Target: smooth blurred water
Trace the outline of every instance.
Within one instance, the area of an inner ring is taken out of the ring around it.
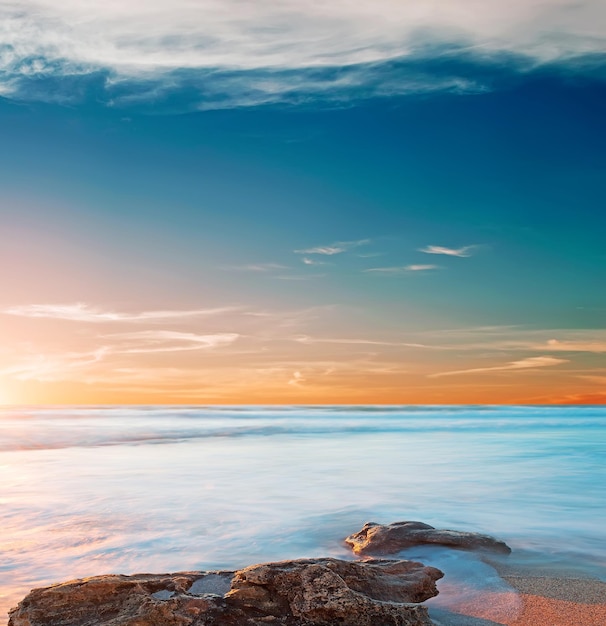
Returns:
[[[606,410],[602,407],[457,407],[151,407],[7,408],[0,410],[0,611],[4,613],[32,588],[73,578],[106,573],[160,572],[239,567],[263,561],[316,556],[353,557],[341,541],[369,520],[386,523],[408,519],[424,521],[437,527],[486,532],[506,540],[513,548],[512,562],[561,568],[606,579]],[[410,556],[451,569],[454,577],[492,581],[471,556],[459,552],[418,550]]]

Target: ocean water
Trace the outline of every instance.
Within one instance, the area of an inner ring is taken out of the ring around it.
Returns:
[[[356,407],[152,407],[2,408],[0,414],[0,615],[4,616],[31,588],[80,577],[109,573],[165,572],[206,569],[232,569],[264,561],[321,556],[354,558],[341,540],[368,521],[384,523],[417,519],[441,528],[486,532],[505,540],[514,549],[508,563],[606,579],[606,407]],[[455,609],[462,595],[497,589],[507,593],[508,587],[491,566],[464,552],[421,546],[403,554],[438,566],[447,573],[433,607]]]

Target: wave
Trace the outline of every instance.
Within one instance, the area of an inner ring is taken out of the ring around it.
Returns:
[[[438,436],[461,432],[488,433],[497,437],[528,430],[574,430],[574,439],[594,429],[603,430],[606,425],[606,407],[573,407],[413,406],[397,406],[247,407],[97,407],[85,407],[7,408],[0,410],[0,451],[57,449],[71,447],[85,447],[164,444],[214,438],[269,437],[327,437],[419,433]]]

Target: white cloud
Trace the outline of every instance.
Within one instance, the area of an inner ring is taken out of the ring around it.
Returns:
[[[346,248],[335,245],[331,246],[322,246],[300,250],[295,250],[295,253],[300,254],[316,254],[332,256],[333,255],[342,253],[346,251]]]
[[[431,254],[445,255],[449,256],[462,257],[467,257],[471,256],[471,251],[478,246],[474,245],[466,246],[456,249],[439,246],[429,245],[424,248],[420,248],[419,251],[424,253]]]
[[[413,272],[418,272],[429,271],[439,269],[439,266],[431,264],[412,264],[414,265],[388,267],[372,268],[364,270],[363,271],[368,273],[391,274],[399,274]]]
[[[147,311],[135,313],[125,313],[99,310],[84,303],[74,304],[36,304],[10,307],[0,311],[5,314],[24,317],[37,318],[48,318],[91,323],[126,322],[153,322],[220,314],[230,311],[236,310],[235,307],[224,307],[207,309]]]
[[[405,267],[406,272],[407,271],[424,271],[438,269],[439,266],[430,264],[422,265],[424,264],[412,264],[414,265],[409,265]]]
[[[432,374],[427,377],[434,378],[448,376],[490,372],[522,370],[526,370],[559,365],[570,361],[567,360],[548,356],[539,356],[535,357],[530,357],[502,365],[496,366],[470,369],[444,372]]]
[[[237,333],[221,333],[205,334],[160,330],[115,334],[110,336],[116,339],[131,341],[135,341],[137,345],[130,347],[118,347],[114,349],[114,353],[125,354],[136,354],[166,352],[178,352],[191,350],[210,349],[231,345],[241,336]]]
[[[327,263],[320,261],[311,259],[307,257],[304,257],[300,260],[306,265],[324,265]]]
[[[106,72],[105,87],[119,89],[134,79],[140,86],[121,99],[155,98],[176,87],[175,71],[198,72],[197,85],[203,82],[205,89],[226,95],[222,106],[251,105],[275,101],[295,91],[310,93],[367,85],[369,76],[362,72],[338,73],[323,79],[289,71],[322,68],[371,66],[371,74],[379,63],[425,55],[450,54],[453,45],[466,53],[486,58],[502,52],[527,55],[530,64],[571,59],[604,51],[606,32],[606,6],[602,0],[439,0],[429,3],[394,0],[313,2],[298,0],[242,2],[235,0],[0,0],[0,73],[5,75],[0,92],[19,91],[19,80],[40,77],[78,77],[97,71]],[[377,82],[376,93],[423,91],[434,88],[464,90],[475,87],[463,78],[409,77]],[[264,74],[253,81],[242,80],[236,73],[262,70]],[[70,89],[68,84],[57,98],[68,97]]]
[[[162,69],[197,68],[221,68],[240,69],[334,66],[383,61],[408,55],[420,45],[438,42],[465,41],[480,48],[481,52],[504,51],[522,52],[542,60],[603,51],[606,28],[606,8],[601,0],[551,0],[547,3],[536,0],[437,0],[431,3],[415,3],[390,0],[359,1],[335,0],[329,3],[312,3],[302,0],[240,2],[236,0],[96,0],[1,0],[1,40],[11,48],[3,56],[4,65],[22,65],[22,72],[39,73],[58,61],[74,72],[92,66],[110,68],[120,74],[142,73]]]
[[[313,254],[330,256],[343,253],[353,248],[369,244],[371,240],[367,239],[360,239],[362,240],[336,242],[327,246],[320,246],[304,249],[295,250],[295,254]]]

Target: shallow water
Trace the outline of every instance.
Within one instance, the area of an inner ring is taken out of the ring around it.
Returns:
[[[506,540],[514,550],[510,562],[537,567],[553,567],[606,580],[606,409],[600,407],[172,407],[6,408],[0,411],[0,609],[3,613],[33,587],[96,574],[235,568],[262,561],[315,556],[352,557],[341,540],[370,520],[386,523],[410,518],[440,527],[485,532]],[[455,577],[458,591],[505,584],[475,559],[458,551],[417,549],[409,555],[447,570],[438,606],[448,608]]]

